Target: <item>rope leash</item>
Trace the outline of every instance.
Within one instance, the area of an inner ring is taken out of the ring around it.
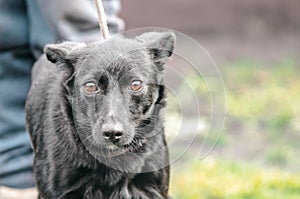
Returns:
[[[102,33],[104,40],[106,40],[110,38],[107,22],[106,15],[104,10],[104,6],[103,5],[102,0],[94,0],[96,7],[98,15],[98,21],[101,33]]]

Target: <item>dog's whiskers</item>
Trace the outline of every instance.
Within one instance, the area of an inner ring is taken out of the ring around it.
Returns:
[[[89,141],[90,139],[93,135],[89,135],[89,136],[82,140],[82,143],[86,142],[84,141]],[[95,140],[91,139],[92,142],[95,142],[93,141]]]

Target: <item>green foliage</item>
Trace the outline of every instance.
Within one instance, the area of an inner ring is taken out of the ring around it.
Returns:
[[[283,62],[277,66],[265,67],[250,62],[240,62],[227,67],[224,75],[225,83],[227,89],[228,111],[229,115],[240,118],[243,118],[248,120],[259,121],[264,124],[273,131],[280,131],[289,125],[293,118],[300,117],[300,94],[299,90],[300,86],[300,77],[299,79],[300,72],[293,62]]]
[[[222,75],[226,89],[227,115],[225,127],[219,143],[215,149],[216,158],[222,156],[222,160],[209,159],[202,161],[191,161],[185,160],[186,164],[174,166],[172,170],[171,187],[171,193],[175,199],[300,199],[300,181],[299,164],[300,150],[299,146],[300,134],[300,73],[299,66],[290,59],[276,65],[267,66],[247,61],[240,61],[222,68]],[[205,83],[205,79],[195,74],[191,74],[187,78],[197,96],[199,96],[204,120],[209,120],[210,113],[205,115],[206,107],[210,107],[210,91]],[[214,133],[206,137],[206,143],[211,144],[215,140]],[[240,163],[246,160],[253,160],[252,164]],[[230,158],[237,162],[223,161]],[[232,150],[237,151],[232,158]],[[258,161],[264,168],[256,165]],[[213,125],[211,131],[214,132]]]
[[[262,169],[248,164],[234,163],[226,161],[216,161],[212,159],[207,159],[205,160],[196,160],[178,168],[174,167],[172,171],[171,188],[171,195],[176,199],[272,199],[296,199],[300,198],[300,174],[296,175],[291,173],[285,172],[272,168],[266,169]]]
[[[261,124],[267,126],[268,129],[276,133],[276,132],[284,130],[294,119],[300,119],[300,94],[299,90],[300,86],[300,71],[295,63],[289,60],[286,61],[272,66],[261,65],[248,61],[241,61],[225,66],[222,70],[222,76],[224,80],[224,85],[226,90],[227,112],[230,117],[234,118],[238,118],[238,120],[251,122],[254,124]],[[211,102],[211,97],[210,93],[214,91],[214,87],[215,77],[202,77],[195,73],[192,73],[186,77],[187,82],[183,83],[180,90],[186,98],[183,103],[190,103],[188,99],[192,98],[190,91],[186,89],[188,83],[200,100],[201,109],[210,108]],[[174,103],[168,103],[171,105]]]
[[[267,161],[268,161],[277,165],[285,165],[287,162],[289,158],[289,151],[290,151],[288,147],[284,146],[285,147],[271,147],[266,153],[266,157]]]
[[[222,75],[226,91],[227,115],[224,131],[221,139],[217,146],[221,148],[225,155],[227,147],[232,149],[238,147],[241,152],[243,159],[247,159],[247,155],[252,156],[259,151],[259,154],[255,154],[260,162],[275,164],[281,167],[285,165],[293,167],[300,155],[300,150],[298,141],[300,137],[299,133],[300,129],[300,73],[299,66],[291,60],[287,60],[271,66],[259,64],[249,61],[241,61],[225,66],[222,70]],[[199,102],[204,120],[210,121],[211,111],[211,95],[208,93],[213,92],[212,86],[208,89],[206,82],[214,82],[213,77],[202,77],[193,73],[186,77],[188,81],[199,98]],[[206,137],[208,144],[216,139],[213,132]],[[214,132],[213,125],[209,131]],[[191,97],[187,97],[186,103],[191,103],[187,100]],[[187,92],[183,84],[183,91]],[[188,96],[188,92],[184,94]]]

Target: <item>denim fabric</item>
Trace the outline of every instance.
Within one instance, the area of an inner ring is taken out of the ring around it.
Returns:
[[[53,0],[49,1],[41,0],[0,0],[0,186],[2,185],[19,188],[25,188],[34,186],[34,180],[32,172],[32,167],[33,157],[28,134],[25,128],[25,118],[24,107],[26,96],[30,86],[30,78],[31,68],[35,60],[42,54],[42,50],[45,44],[52,43],[64,40],[85,41],[89,41],[100,39],[100,36],[95,9],[91,1],[85,0]],[[123,26],[123,21],[116,17],[120,5],[119,0],[105,1],[105,8],[108,14],[108,23],[111,28],[112,33],[119,31]]]

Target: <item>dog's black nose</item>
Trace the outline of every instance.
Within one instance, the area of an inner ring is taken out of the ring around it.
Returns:
[[[124,128],[122,124],[123,123],[117,122],[115,118],[111,117],[105,120],[104,121],[102,125],[102,134],[104,138],[105,139],[115,143],[120,141],[122,138],[124,134]]]
[[[123,136],[123,132],[119,131],[115,131],[111,130],[112,131],[104,131],[103,134],[104,138],[109,140],[113,142],[117,142],[120,141],[120,140]]]

